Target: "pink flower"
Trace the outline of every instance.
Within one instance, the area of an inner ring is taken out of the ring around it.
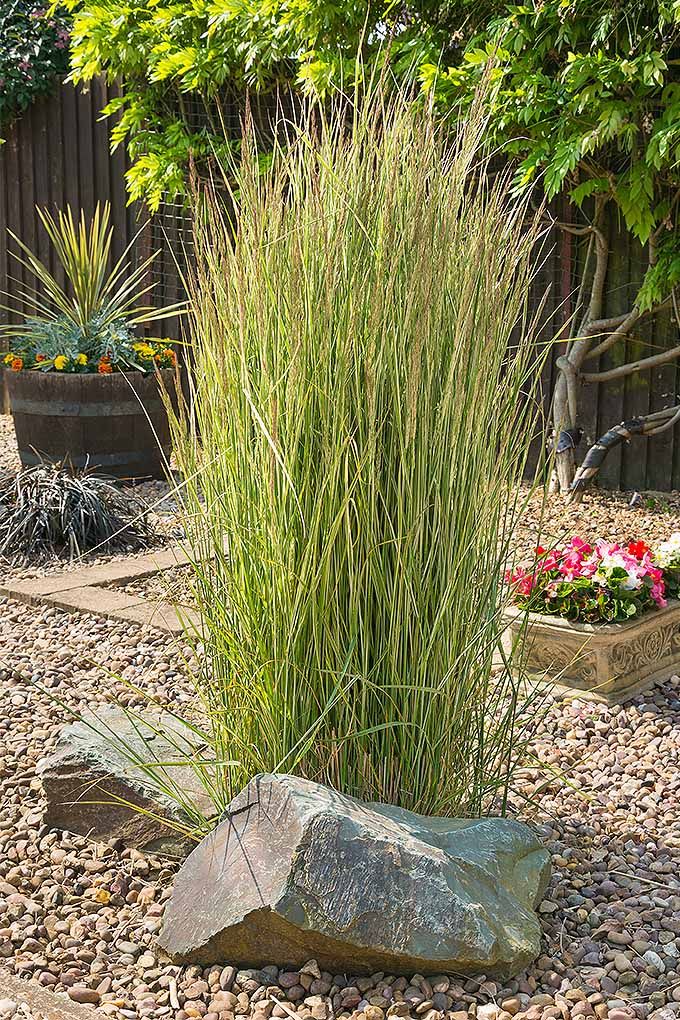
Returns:
[[[527,596],[531,593],[536,579],[535,574],[531,573],[523,568],[518,568],[513,572],[506,573],[506,580],[514,587],[516,595]]]
[[[560,562],[559,569],[566,580],[571,581],[577,578],[591,576],[597,568],[597,558],[593,554],[592,547],[575,536],[566,548]]]

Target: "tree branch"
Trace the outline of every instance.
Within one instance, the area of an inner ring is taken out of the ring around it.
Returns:
[[[571,422],[574,423],[577,417],[577,372],[567,356],[561,356],[556,361],[556,366],[564,375],[566,380],[569,416]]]
[[[642,314],[636,306],[623,317],[616,327],[610,332],[608,336],[588,352],[584,360],[589,360],[605,352],[628,334],[633,325],[642,317]]]
[[[589,305],[584,325],[601,316],[602,312],[604,290],[608,268],[609,252],[608,242],[600,226],[604,209],[606,205],[606,200],[598,199],[596,203],[595,214],[592,227],[596,248],[596,259],[595,270],[591,286],[591,293]]]
[[[625,377],[638,371],[653,368],[671,361],[680,358],[680,345],[659,354],[607,370],[603,372],[589,373],[582,373],[579,378],[585,382],[604,382]]]
[[[593,335],[603,333],[608,333],[622,324],[631,313],[629,310],[628,312],[608,318],[595,319],[588,323],[583,332],[589,335]]]
[[[570,487],[568,502],[579,502],[583,499],[584,490],[596,476],[609,451],[615,447],[630,441],[634,435],[651,437],[669,429],[680,421],[680,404],[640,417],[628,420],[608,430],[589,450],[582,464],[579,468]]]
[[[651,436],[659,434],[673,427],[680,419],[680,405],[676,408],[665,409],[668,413],[675,411],[672,417],[667,420],[663,423],[643,433],[648,436]],[[653,416],[649,416],[651,421]]]

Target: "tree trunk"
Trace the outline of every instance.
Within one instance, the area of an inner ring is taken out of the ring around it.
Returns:
[[[560,434],[565,430],[572,430],[576,425],[571,419],[569,408],[568,391],[565,373],[561,370],[555,389],[553,407],[553,420],[555,443],[558,447]],[[554,471],[555,477],[551,485],[551,491],[565,493],[569,491],[576,473],[575,450],[573,445],[565,449],[557,450],[555,454]]]

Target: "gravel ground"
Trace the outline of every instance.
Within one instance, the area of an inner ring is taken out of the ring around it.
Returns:
[[[502,986],[480,975],[477,979],[334,975],[319,972],[314,962],[294,973],[279,960],[263,971],[237,971],[229,963],[207,969],[170,966],[156,955],[155,937],[173,880],[174,864],[159,858],[43,829],[41,791],[35,764],[54,744],[58,727],[68,715],[55,698],[75,708],[112,695],[133,704],[137,696],[106,673],[103,666],[180,709],[192,701],[183,680],[182,655],[162,636],[85,615],[72,617],[53,609],[35,609],[3,601],[0,682],[0,964],[76,1002],[91,1003],[113,1018],[233,1020],[240,1016],[325,1020],[329,1016],[367,1020],[406,1015],[433,1020],[491,1020],[594,1017],[624,1020],[636,1017],[669,1020],[680,1013],[680,678],[673,678],[620,709],[584,702],[553,706],[539,729],[535,750],[541,766],[522,773],[513,796],[514,810],[537,825],[553,854],[554,880],[540,911],[545,937],[543,954],[528,972]],[[20,676],[21,672],[47,688],[44,695]]]
[[[191,585],[191,581],[193,574],[190,566],[179,566],[120,585],[111,586],[130,594],[153,601],[164,601],[189,608],[193,606],[194,602]]]
[[[602,538],[623,543],[640,539],[650,544],[664,540],[674,531],[680,530],[680,492],[654,493],[611,492],[594,489],[587,492],[582,503],[568,505],[561,495],[544,495],[542,490],[530,494],[526,488],[523,495],[527,501],[522,517],[520,548],[523,555],[530,557],[539,537],[538,521],[542,518],[540,541],[545,546],[557,544],[576,535],[588,540]]]
[[[176,867],[168,860],[44,829],[37,762],[54,746],[58,729],[73,709],[112,697],[132,705],[142,700],[110,673],[141,687],[163,704],[189,708],[192,699],[183,675],[188,650],[172,646],[167,636],[85,615],[71,616],[54,609],[36,609],[0,600],[0,965],[74,1002],[91,1004],[116,1020],[174,1020],[290,1017],[294,1020],[381,1020],[392,1015],[430,1020],[491,1020],[595,1017],[604,1020],[669,1020],[680,1015],[680,678],[674,677],[620,708],[585,702],[554,703],[538,729],[535,752],[539,764],[519,776],[510,802],[515,812],[537,826],[553,855],[554,879],[540,910],[545,939],[543,954],[529,971],[502,986],[480,974],[476,979],[335,975],[320,972],[314,961],[292,973],[281,960],[262,971],[238,971],[228,962],[210,969],[172,967],[156,955],[155,940]],[[592,492],[581,505],[567,507],[560,497],[548,497],[542,543],[568,537],[659,540],[680,528],[680,494],[643,494],[630,509],[630,495]],[[124,587],[146,598],[186,597],[185,570]],[[17,469],[10,419],[0,417],[0,468]],[[543,496],[536,494],[528,500],[522,542],[530,554]],[[38,1020],[16,997],[7,1001],[0,983],[0,1020],[14,1016]],[[136,491],[151,503],[169,491],[163,482],[140,485]],[[52,563],[21,571],[26,576],[69,567]],[[164,509],[169,528],[174,522],[172,505]],[[40,692],[22,674],[48,689]]]

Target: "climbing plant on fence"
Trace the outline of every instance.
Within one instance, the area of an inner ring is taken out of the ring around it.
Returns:
[[[680,417],[680,406],[640,418],[611,433],[575,480],[574,442],[579,421],[580,383],[588,382],[610,383],[680,358],[680,344],[627,363],[624,344],[645,321],[670,306],[678,317],[674,289],[680,280],[680,238],[678,230],[680,131],[680,3],[631,0],[622,5],[616,0],[543,0],[519,5],[498,5],[501,13],[470,41],[460,63],[444,68],[435,63],[421,67],[423,81],[444,108],[469,106],[482,77],[490,72],[495,87],[488,109],[491,139],[517,161],[516,184],[523,188],[541,182],[549,198],[566,191],[574,211],[573,222],[558,223],[560,228],[584,239],[587,245],[569,343],[557,363],[559,371],[553,401],[553,419],[558,445],[556,468],[560,489],[578,492],[610,446],[636,432],[647,436],[671,427]],[[610,253],[605,230],[606,217],[613,213],[647,252],[644,279],[629,308],[615,316],[605,314]],[[614,367],[598,371],[595,360],[609,350],[616,355]]]
[[[349,88],[378,61],[388,60],[399,75],[443,54],[447,60],[456,60],[467,34],[480,22],[480,14],[494,9],[489,0],[409,0],[395,4],[393,0],[312,0],[252,2],[221,0],[60,0],[53,6],[74,16],[72,70],[75,81],[86,82],[101,73],[124,82],[122,95],[109,105],[106,112],[121,114],[113,133],[114,142],[126,142],[132,161],[127,180],[132,197],[145,199],[153,210],[165,196],[183,192],[187,163],[223,156],[224,137],[220,105],[225,89],[237,94],[294,86],[304,92],[323,94],[339,82]]]
[[[13,118],[29,107],[36,98],[50,93],[59,79],[67,72],[69,65],[69,19],[46,10],[46,5],[35,0],[0,0],[0,131]]]

